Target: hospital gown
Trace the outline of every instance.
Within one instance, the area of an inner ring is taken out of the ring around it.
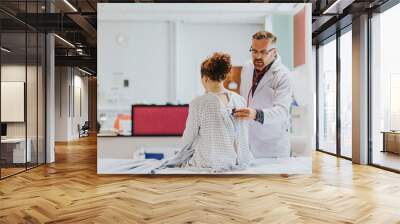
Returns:
[[[248,122],[234,118],[232,114],[232,108],[246,107],[244,98],[237,94],[228,90],[224,90],[228,97],[228,104],[225,106],[215,93],[209,92],[192,100],[189,106],[189,114],[186,123],[186,127],[182,139],[184,147],[173,157],[161,163],[156,161],[137,161],[132,168],[143,171],[143,167],[148,167],[150,173],[157,173],[160,169],[181,167],[182,168],[191,168],[208,169],[212,172],[220,172],[244,169],[252,163],[253,157],[249,149],[248,134]]]
[[[183,136],[184,145],[190,145],[194,153],[186,165],[191,166],[205,168],[211,168],[217,170],[230,170],[235,167],[248,165],[253,159],[252,155],[249,149],[248,136],[248,122],[235,119],[232,115],[232,108],[245,107],[245,100],[237,94],[226,89],[225,92],[229,99],[228,105],[225,106],[215,93],[208,92],[201,96],[196,98],[190,103],[189,110],[189,114]]]

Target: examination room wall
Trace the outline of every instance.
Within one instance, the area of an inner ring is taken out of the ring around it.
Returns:
[[[165,22],[143,22],[121,21],[117,22],[109,21],[105,21],[98,24],[98,54],[104,55],[98,58],[98,70],[102,72],[98,77],[98,114],[102,129],[111,129],[117,114],[129,114],[132,103],[150,103],[163,104],[168,102],[171,94],[168,89],[171,80],[168,80],[172,63],[169,64],[168,57],[168,50],[169,24]],[[121,86],[125,79],[128,85]]]
[[[200,65],[203,60],[213,52],[220,51],[225,52],[230,54],[232,58],[232,65],[241,67],[245,62],[249,60],[249,52],[251,41],[251,37],[254,33],[263,28],[263,24],[190,24],[184,23],[181,27],[179,34],[181,37],[178,48],[179,53],[177,59],[177,65],[181,69],[177,74],[177,99],[182,102],[188,103],[196,96],[201,95],[204,91],[200,81]]]
[[[108,129],[112,127],[113,119],[118,113],[129,114],[131,105],[137,103],[155,104],[176,103],[188,103],[196,96],[201,95],[204,91],[200,81],[200,63],[214,51],[223,51],[229,53],[232,57],[233,66],[241,66],[250,59],[249,51],[252,34],[261,29],[264,24],[214,24],[200,23],[162,22],[111,22],[105,21],[100,23],[99,36],[98,40],[101,45],[98,52],[104,56],[99,58],[99,69],[104,75],[98,76],[98,104],[99,116],[106,114],[108,120],[102,124],[102,129]],[[120,88],[125,79],[128,85]]]
[[[101,28],[98,42],[102,44],[99,52],[106,56],[99,58],[99,65],[104,73],[113,75],[99,77],[99,110],[111,110],[118,109],[129,113],[129,105],[133,103],[187,103],[204,91],[200,82],[200,63],[213,52],[220,51],[229,53],[232,57],[232,66],[241,66],[250,59],[249,49],[252,35],[259,30],[263,30],[264,24],[214,24],[200,23],[162,22],[109,22],[105,21],[99,24]],[[293,54],[292,47],[293,36],[292,25],[289,20],[293,17],[286,15],[281,15],[272,18],[277,22],[269,29],[279,37],[277,46],[283,61],[289,68],[293,68],[292,61]],[[118,84],[125,79],[129,81],[129,87],[120,89]],[[278,18],[287,21],[287,26],[279,27]],[[113,66],[109,65],[112,60]],[[116,72],[114,68],[119,68]],[[153,89],[148,89],[149,85]]]

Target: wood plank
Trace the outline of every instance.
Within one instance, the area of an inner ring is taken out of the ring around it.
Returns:
[[[400,223],[400,175],[372,167],[353,164],[351,162],[318,152],[313,153],[313,175],[271,175],[197,176],[172,175],[168,176],[118,175],[110,175],[100,176],[96,174],[96,137],[89,137],[75,141],[56,145],[56,163],[40,167],[0,181],[0,223],[212,223]]]

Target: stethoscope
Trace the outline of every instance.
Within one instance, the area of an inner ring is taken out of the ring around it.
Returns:
[[[253,90],[258,84],[261,80],[259,80],[256,82],[253,81],[255,76],[255,70],[253,71],[253,75],[252,84],[250,90],[248,91],[246,105],[247,103],[247,107],[249,107],[250,101],[250,95],[253,91]],[[268,71],[267,69],[266,73]]]
[[[255,82],[252,80],[252,84],[250,90],[249,90],[247,95],[247,99],[246,104],[247,102],[247,107],[249,107],[250,101],[250,94],[254,91],[252,90],[256,87],[254,86],[257,86],[259,81]],[[254,78],[255,70],[254,72],[253,70],[253,80]]]
[[[239,147],[240,129],[239,124],[235,117],[234,118],[233,114],[229,114],[229,117],[231,121],[231,123],[233,127],[233,141],[232,143],[234,147],[236,150],[237,157],[236,160],[237,160],[236,163],[239,164],[239,160],[240,156],[239,157],[240,152]]]
[[[255,70],[253,71],[253,75],[252,84],[250,90],[248,91],[246,105],[247,103],[247,107],[249,107],[250,103],[250,94],[252,93],[253,89],[254,88],[258,85],[261,80],[261,79],[256,82],[253,81],[255,76]],[[271,66],[265,71],[265,75],[268,72],[274,62],[275,62],[276,58],[276,56],[274,59],[269,66]]]

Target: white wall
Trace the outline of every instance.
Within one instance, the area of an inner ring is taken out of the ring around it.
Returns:
[[[167,22],[130,22],[121,21],[119,22],[103,22],[99,24],[98,35],[98,44],[100,57],[98,57],[98,68],[100,72],[98,78],[100,98],[103,103],[99,105],[99,109],[106,107],[120,107],[125,108],[134,102],[163,103],[167,100],[167,88],[168,62],[166,59],[168,55],[168,26]],[[122,92],[114,90],[122,87],[124,78],[130,80],[130,87]]]
[[[217,24],[172,22],[168,21],[160,22],[110,21],[102,21],[98,26],[98,55],[98,105],[99,115],[108,114],[108,121],[102,124],[103,129],[111,129],[116,114],[121,113],[130,114],[131,104],[142,103],[164,104],[168,102],[175,103],[189,103],[194,97],[203,93],[203,89],[200,80],[200,68],[201,62],[215,51],[223,51],[230,54],[234,65],[240,66],[250,58],[249,49],[252,34],[261,29],[264,24]],[[123,87],[123,80],[129,80],[129,87]]]
[[[98,78],[100,103],[99,110],[111,107],[116,107],[129,111],[129,105],[142,102],[163,104],[169,101],[188,103],[195,96],[201,94],[203,90],[200,85],[200,63],[208,56],[217,51],[223,51],[231,54],[234,65],[241,65],[250,58],[248,50],[251,43],[251,35],[262,28],[262,24],[237,25],[233,24],[200,24],[180,23],[178,31],[173,30],[168,21],[162,22],[120,22],[103,22],[99,24],[99,54],[98,63],[100,74]],[[122,86],[124,79],[129,79],[130,87],[124,90]],[[170,38],[180,38],[175,48],[170,47],[171,42],[175,41]],[[176,91],[174,87],[178,89],[174,99],[170,98],[169,91]],[[178,69],[171,72],[171,67],[175,62]],[[176,86],[170,85],[170,79],[176,80]],[[177,54],[172,62],[169,55],[174,54]],[[171,36],[170,32],[178,32]],[[122,44],[117,40],[123,39]]]
[[[68,73],[68,67],[56,67],[55,70],[55,141],[68,141],[68,108],[69,104],[68,102],[69,98],[68,93],[68,87],[70,83]]]
[[[88,119],[88,78],[85,76],[77,69],[69,67],[56,67],[55,87],[55,141],[67,141],[79,138],[78,124],[82,126]],[[79,105],[81,105],[82,112],[80,114]],[[80,93],[81,97],[77,97]]]
[[[186,23],[182,25],[180,36],[181,36],[179,49],[178,66],[180,69],[177,80],[178,95],[177,99],[181,102],[188,103],[196,96],[201,95],[204,91],[200,79],[200,67],[203,60],[214,52],[221,51],[230,54],[231,56],[233,66],[241,66],[246,62],[251,59],[249,51],[251,44],[251,36],[257,31],[262,30],[263,24],[189,24]]]

